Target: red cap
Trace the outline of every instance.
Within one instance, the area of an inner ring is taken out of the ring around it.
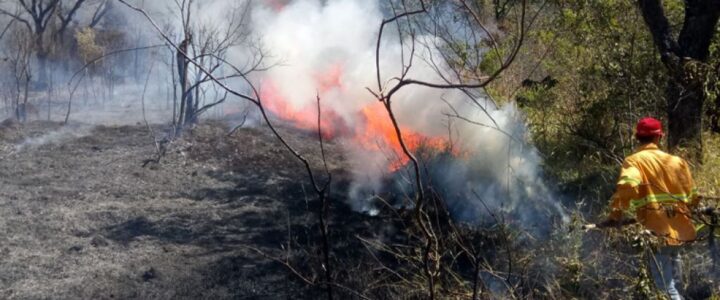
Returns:
[[[660,121],[654,118],[650,117],[645,117],[640,120],[637,124],[636,129],[636,137],[650,137],[663,136],[664,134],[662,130],[662,125]]]

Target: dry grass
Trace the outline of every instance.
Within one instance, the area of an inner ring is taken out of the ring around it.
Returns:
[[[704,137],[705,146],[703,164],[700,166],[695,166],[695,173],[694,173],[696,184],[703,195],[714,196],[720,196],[720,169],[720,135],[716,134],[706,134]]]
[[[307,285],[271,258],[284,258],[304,276],[315,281],[320,274],[313,195],[302,186],[308,182],[301,165],[263,128],[243,129],[226,138],[226,126],[214,122],[204,123],[171,144],[161,163],[140,167],[155,151],[144,126],[95,127],[71,126],[72,132],[60,134],[60,124],[36,122],[25,125],[7,123],[0,127],[0,224],[5,234],[0,235],[0,299],[237,299],[316,298],[322,295],[321,285]],[[555,299],[610,299],[653,296],[653,291],[644,269],[636,228],[607,232],[583,232],[576,227],[584,221],[578,212],[569,227],[556,228],[549,240],[510,239],[510,245],[503,244],[504,236],[517,237],[523,234],[512,229],[498,232],[498,227],[477,231],[463,229],[466,240],[489,263],[482,273],[484,299],[502,299],[510,296]],[[387,209],[374,218],[354,212],[344,205],[347,166],[339,145],[328,145],[329,165],[336,179],[332,195],[330,234],[333,250],[331,255],[339,298],[357,298],[356,291],[372,299],[424,298],[425,280],[414,258],[412,227],[404,227],[403,220]],[[443,300],[470,296],[472,269],[455,236],[443,236],[443,273],[437,286]],[[686,256],[686,288],[691,299],[710,298],[717,283],[710,274],[706,245],[701,242],[691,247]],[[718,179],[711,175],[720,168],[720,159],[711,155],[720,144],[719,140],[708,139],[706,164],[695,174],[702,191],[713,194]],[[282,128],[289,141],[319,166],[320,158],[312,136]],[[389,246],[403,254],[405,259],[382,250]],[[505,272],[509,258],[514,263],[513,275]],[[514,291],[507,290],[507,281],[517,286]],[[29,140],[36,141],[24,147],[16,147]]]
[[[277,152],[278,146],[264,130],[244,130],[227,142],[233,147],[222,149],[192,135],[173,143],[161,164],[142,168],[142,162],[153,155],[154,149],[143,126],[103,127],[90,128],[87,135],[19,148],[13,147],[31,137],[41,137],[60,129],[57,123],[32,123],[28,125],[3,128],[0,144],[3,158],[0,162],[0,225],[4,229],[0,239],[2,258],[0,262],[0,299],[222,299],[242,297],[274,297],[299,290],[282,268],[242,247],[249,244],[268,251],[278,249],[286,236],[284,229],[287,211],[296,210],[292,215],[299,218],[307,212],[294,207],[305,204],[301,198],[288,199],[288,195],[302,195],[301,177],[276,166],[295,163]],[[220,139],[224,129],[217,124],[200,126],[197,131],[212,131],[218,134],[202,133]],[[212,157],[201,156],[202,151],[231,151],[213,153]]]

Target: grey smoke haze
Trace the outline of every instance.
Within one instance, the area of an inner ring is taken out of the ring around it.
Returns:
[[[429,174],[434,180],[433,185],[440,187],[451,210],[458,219],[472,223],[488,222],[489,211],[511,215],[525,228],[546,228],[552,218],[567,221],[558,199],[543,181],[540,156],[535,148],[529,143],[523,116],[512,103],[501,107],[493,107],[492,102],[478,99],[491,114],[485,114],[466,94],[456,91],[450,92],[410,86],[395,96],[394,105],[400,123],[407,129],[432,137],[448,137],[448,103],[468,118],[486,125],[498,124],[500,130],[454,120],[451,129],[454,146],[468,153],[461,158],[435,159],[427,164],[434,168]],[[300,0],[291,2],[279,11],[271,6],[260,6],[253,11],[253,30],[262,36],[263,44],[286,63],[282,66],[272,69],[259,78],[259,85],[269,81],[289,104],[297,110],[314,105],[314,95],[320,84],[314,74],[324,74],[338,65],[342,69],[338,84],[322,93],[323,110],[336,112],[352,128],[361,128],[358,111],[376,101],[364,88],[375,88],[375,49],[378,26],[384,16],[378,1],[343,0],[333,1]],[[349,200],[356,209],[371,212],[377,208],[373,200],[374,193],[387,189],[388,159],[388,151],[368,151],[354,143],[351,135],[344,143],[350,156],[355,179],[351,187]],[[399,74],[402,48],[390,29],[380,57],[384,82]],[[434,51],[420,51],[409,77],[426,81],[442,82],[435,69],[422,61],[442,61]],[[434,38],[430,36],[418,37],[428,44],[433,44]],[[403,179],[394,184],[403,185]]]
[[[292,1],[256,1],[251,7],[248,24],[251,44],[265,49],[269,60],[280,63],[266,71],[252,74],[253,82],[262,90],[269,90],[290,109],[300,112],[315,106],[315,93],[320,92],[324,113],[334,115],[352,131],[338,138],[347,151],[354,177],[347,200],[357,210],[371,212],[377,209],[374,194],[389,189],[406,190],[410,187],[399,181],[389,184],[386,178],[398,175],[388,171],[392,150],[380,140],[376,141],[385,151],[371,151],[357,144],[352,130],[362,130],[365,121],[360,112],[377,101],[365,88],[377,89],[375,79],[375,46],[379,25],[384,15],[379,0],[296,0]],[[394,97],[394,109],[403,128],[429,137],[450,138],[455,146],[465,154],[460,157],[437,158],[426,163],[434,168],[427,174],[442,193],[456,218],[473,223],[482,223],[489,219],[489,211],[502,212],[514,217],[527,228],[540,224],[549,224],[549,218],[558,217],[564,220],[565,216],[557,198],[544,182],[541,167],[542,159],[529,141],[523,116],[512,103],[496,108],[479,93],[475,96],[490,113],[486,115],[465,93],[407,86]],[[152,122],[168,122],[173,115],[169,105],[173,93],[168,87],[171,81],[170,62],[174,55],[168,48],[144,52],[141,61],[143,71],[124,83],[119,83],[112,100],[99,108],[95,105],[77,108],[77,116],[92,123],[139,122],[141,86],[148,75],[151,81],[146,99]],[[194,26],[214,28],[221,32],[227,27],[228,14],[235,13],[246,2],[227,0],[196,1],[192,16]],[[115,2],[114,9],[125,31],[129,46],[142,46],[163,43],[143,17],[121,4]],[[180,42],[181,22],[174,0],[138,1],[133,3],[146,9],[157,22],[166,28],[170,36]],[[400,74],[403,50],[397,40],[396,30],[387,30],[381,51],[382,81],[392,85],[392,78]],[[436,70],[425,61],[442,61],[434,50],[419,49],[409,76],[421,80],[441,82]],[[227,54],[228,61],[241,67],[252,59],[249,44],[243,44],[230,49]],[[220,106],[208,116],[212,117],[242,110],[244,104],[239,99],[230,99],[226,105]],[[449,104],[465,117],[490,126],[496,123],[500,130],[449,119],[446,114],[451,112]],[[430,45],[439,42],[430,36],[419,36],[419,40]],[[231,86],[246,93],[247,87],[229,80]],[[57,72],[61,83],[69,78],[68,72]],[[86,102],[92,94],[84,93],[75,102]],[[115,60],[115,64],[126,66],[134,62]],[[209,96],[218,95],[220,91],[208,88]],[[323,79],[335,71],[330,83]],[[77,21],[83,24],[86,13]],[[58,99],[68,96],[58,92]],[[90,103],[98,104],[97,99],[90,99]],[[219,73],[230,71],[220,68]]]
[[[15,146],[15,151],[21,151],[27,148],[37,147],[49,144],[61,144],[71,140],[87,136],[92,133],[93,126],[87,125],[79,125],[75,126],[65,126],[53,131],[51,131],[41,135],[27,138]]]

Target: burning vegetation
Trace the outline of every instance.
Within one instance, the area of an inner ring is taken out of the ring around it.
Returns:
[[[640,224],[598,231],[601,226],[583,224],[604,218],[620,165],[635,145],[631,124],[640,114],[656,114],[668,108],[646,99],[662,88],[651,84],[667,79],[690,89],[695,75],[703,78],[705,90],[714,91],[708,60],[697,56],[697,70],[664,56],[662,62],[683,70],[682,76],[662,76],[654,60],[658,10],[653,1],[641,1],[636,18],[628,21],[627,5],[611,1],[601,7],[593,1],[550,1],[300,0],[230,1],[41,0],[0,2],[1,78],[4,120],[0,125],[0,218],[3,222],[0,299],[280,299],[602,299],[662,297],[647,261],[657,253],[655,239],[642,233]],[[691,279],[681,285],[686,298],[701,299],[719,296],[715,214],[700,217],[706,234],[686,248],[685,267]],[[611,24],[646,20],[651,32],[609,28],[621,40],[634,40],[622,54],[594,45],[599,16],[608,16]],[[695,176],[702,191],[712,195],[716,158],[703,149],[706,163]],[[668,118],[673,129],[669,146],[685,149],[671,112]],[[621,71],[627,55],[637,55],[644,63]],[[716,135],[708,133],[707,147],[718,148]],[[697,147],[690,147],[686,157],[697,163]],[[594,8],[596,14],[582,15],[577,8]],[[706,211],[712,211],[714,197],[706,197]],[[628,96],[628,103],[603,102]],[[633,86],[619,87],[625,80],[637,80]],[[637,45],[636,36],[648,36]]]

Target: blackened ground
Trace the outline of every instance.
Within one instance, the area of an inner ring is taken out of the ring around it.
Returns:
[[[0,127],[0,299],[241,299],[310,298],[318,289],[310,289],[280,264],[264,256],[256,250],[281,257],[289,253],[304,275],[315,276],[310,270],[317,250],[296,246],[312,244],[308,240],[316,238],[315,215],[308,212],[316,207],[302,166],[264,129],[243,129],[226,138],[227,127],[219,123],[204,123],[171,144],[160,163],[142,166],[146,159],[154,157],[155,149],[151,136],[145,126],[95,127],[79,124],[63,127],[56,123],[34,122],[23,125],[5,121]],[[317,144],[311,135],[287,132],[290,141],[320,167]],[[346,168],[337,146],[330,144],[328,148],[328,167],[335,172]],[[367,217],[351,213],[337,200],[332,208],[360,227],[367,223]],[[347,255],[364,250],[346,239],[336,244],[335,253]],[[358,228],[354,234],[342,233],[346,237],[363,233]],[[285,251],[289,239],[291,251]],[[153,129],[159,135],[163,128]],[[352,277],[339,271],[339,276]]]

